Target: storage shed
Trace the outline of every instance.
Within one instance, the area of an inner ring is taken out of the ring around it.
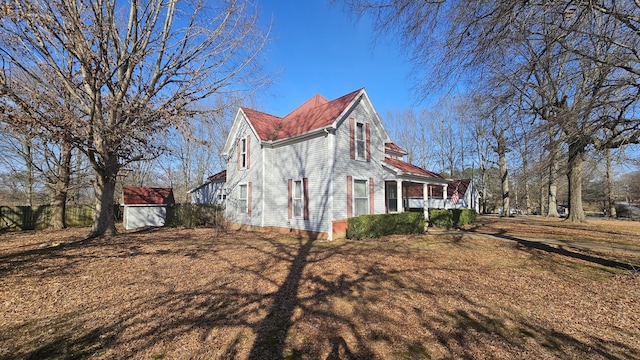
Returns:
[[[123,221],[126,230],[149,226],[164,226],[166,219],[168,206],[175,204],[172,188],[129,187],[123,187],[123,204],[124,208]]]

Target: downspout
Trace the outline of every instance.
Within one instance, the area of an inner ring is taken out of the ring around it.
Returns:
[[[264,146],[264,144],[261,144],[262,160],[262,195],[261,204],[262,208],[261,215],[261,227],[265,227],[265,214],[266,210],[265,206],[266,192],[267,187],[266,184],[266,170],[265,172],[266,166],[266,157],[267,147]]]
[[[333,231],[334,209],[334,205],[333,201],[334,195],[334,185],[333,176],[331,175],[328,178],[328,189],[327,204],[328,222],[327,226],[328,240],[331,241],[333,240]],[[328,156],[327,160],[328,164],[328,168],[331,170],[329,174],[333,174],[335,169],[335,133],[329,128],[325,128],[325,132],[327,133],[327,152]]]

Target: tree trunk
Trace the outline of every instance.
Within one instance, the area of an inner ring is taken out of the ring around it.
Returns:
[[[31,139],[27,139],[25,142],[25,159],[27,174],[26,194],[28,206],[32,207],[34,204],[33,198],[34,198],[33,190],[34,186],[34,167],[33,162],[34,160],[32,154],[32,146]]]
[[[607,202],[608,216],[612,218],[616,218],[616,211],[614,195],[614,186],[613,169],[611,153],[611,149],[605,149],[606,165],[606,170],[607,186],[606,190]]]
[[[89,234],[89,238],[104,236],[114,236],[117,232],[115,227],[114,210],[114,197],[116,185],[116,177],[119,169],[118,158],[116,154],[109,154],[103,166],[96,168],[96,178],[93,184],[96,198],[95,203],[95,210],[94,221],[91,233]]]
[[[531,214],[531,202],[530,191],[530,187],[528,179],[529,179],[529,175],[527,170],[524,170],[524,195],[525,207],[525,211],[527,215]]]
[[[549,161],[548,194],[548,206],[547,217],[559,217],[559,214],[557,210],[557,180],[559,168],[559,164],[557,142],[551,138],[552,143],[550,145]]]
[[[506,153],[503,152],[499,154],[499,158],[498,162],[499,166],[501,179],[502,199],[502,207],[503,209],[502,216],[510,216],[510,199],[509,188],[508,169],[506,159]]]
[[[66,203],[70,181],[72,149],[69,143],[63,143],[61,150],[61,154],[57,180],[55,188],[55,192],[52,204],[52,215],[49,227],[58,230],[62,229],[66,227],[65,219],[66,215]]]
[[[585,147],[580,141],[576,141],[569,144],[568,166],[568,170],[567,174],[568,178],[569,198],[569,211],[568,220],[572,222],[584,222],[586,219],[582,204],[582,172],[584,157]]]
[[[481,211],[482,215],[487,213],[487,207],[486,190],[487,186],[486,185],[487,180],[486,169],[485,170],[484,165],[483,163],[481,170],[481,189],[482,193],[481,202],[481,206],[482,206]]]
[[[502,211],[501,216],[510,216],[510,197],[509,188],[508,169],[506,157],[507,150],[507,140],[505,136],[505,130],[500,130],[493,128],[492,132],[497,144],[493,149],[497,154],[501,181],[502,199]]]
[[[542,185],[541,185],[539,189],[539,198],[540,210],[538,214],[539,215],[541,215],[546,214],[545,203],[546,198],[545,197],[545,190],[547,190],[546,186]]]

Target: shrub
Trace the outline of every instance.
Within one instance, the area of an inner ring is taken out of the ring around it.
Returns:
[[[452,209],[452,214],[453,222],[454,226],[463,226],[468,224],[472,224],[476,222],[476,214],[475,210],[471,209]]]
[[[437,227],[449,229],[454,226],[453,215],[452,211],[444,209],[429,209],[429,215],[430,223]]]
[[[472,209],[429,209],[429,215],[430,223],[437,227],[449,229],[455,226],[461,226],[474,223],[476,222],[476,212]]]
[[[189,228],[201,226],[212,227],[220,227],[224,225],[223,209],[218,205],[192,204],[176,204],[167,208],[167,215],[166,226],[173,227],[183,226]]]
[[[347,222],[347,238],[354,239],[377,238],[388,235],[395,234],[410,234],[423,233],[425,224],[424,214],[420,213],[404,212],[406,213],[369,215],[362,215],[357,217],[349,218]]]

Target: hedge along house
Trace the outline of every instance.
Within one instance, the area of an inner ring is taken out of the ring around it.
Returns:
[[[142,227],[153,226],[159,227],[165,225],[167,213],[167,207],[175,203],[173,192],[171,188],[126,187],[123,187],[123,204],[124,208],[123,221],[125,229],[129,230]]]
[[[364,214],[378,214],[404,211],[402,192],[403,183],[444,186],[449,183],[441,176],[403,161],[404,150],[393,144],[365,90],[360,89],[330,101],[320,95],[316,95],[284,117],[280,117],[245,108],[238,110],[223,150],[227,161],[225,189],[226,197],[225,217],[230,224],[248,228],[278,228],[315,237],[332,238],[344,236],[347,218]]]

